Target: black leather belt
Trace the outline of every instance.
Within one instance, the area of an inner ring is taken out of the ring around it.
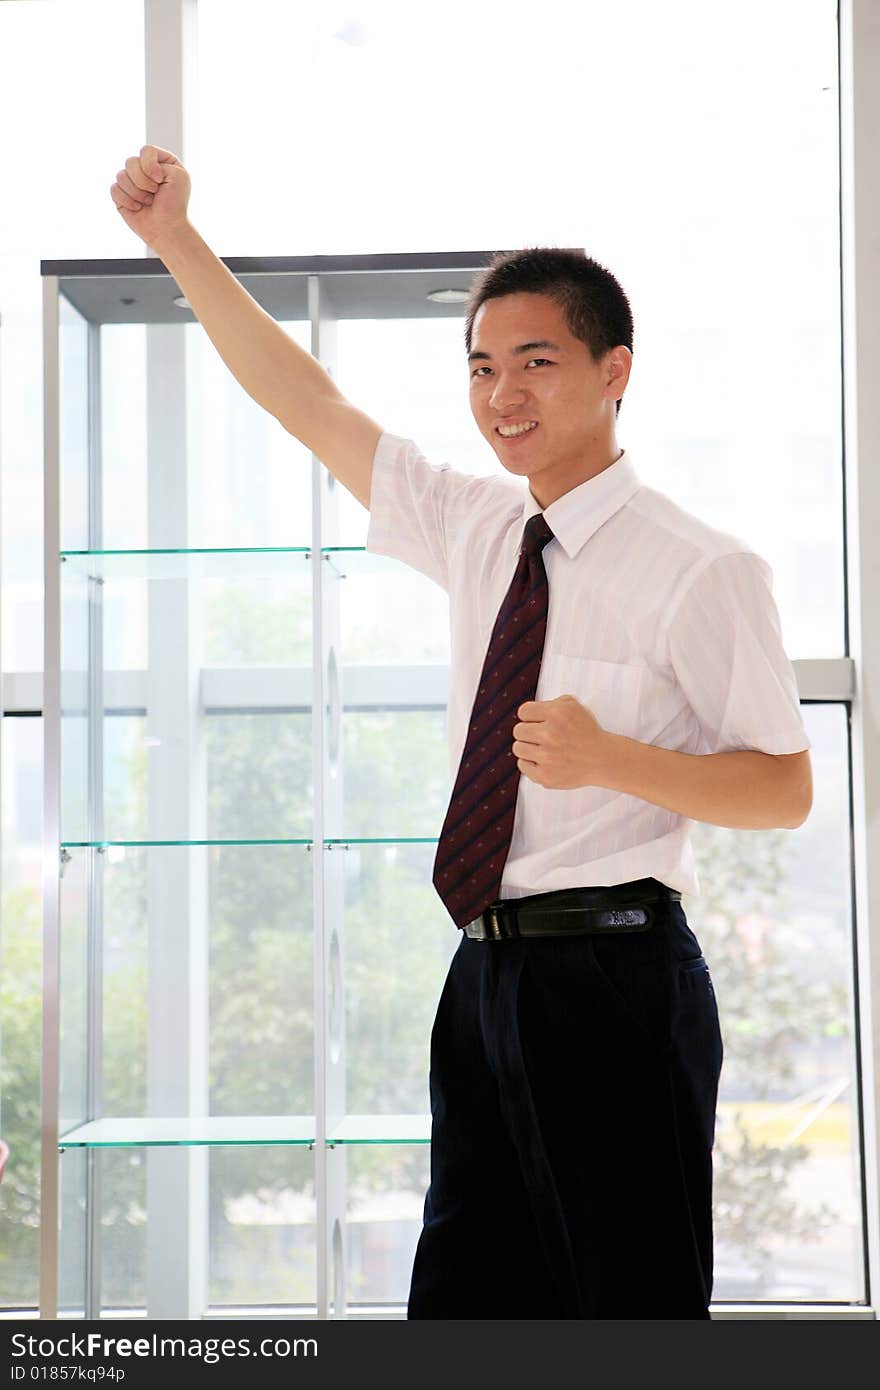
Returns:
[[[549,935],[612,934],[647,931],[653,926],[654,914],[651,905],[661,901],[680,901],[681,893],[652,877],[616,885],[570,888],[529,896],[496,901],[463,928],[465,935],[474,940],[500,940]]]

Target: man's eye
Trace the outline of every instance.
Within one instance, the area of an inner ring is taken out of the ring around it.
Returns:
[[[549,365],[553,365],[548,359],[530,359],[530,362],[526,365],[531,365],[531,362],[540,362]],[[477,376],[483,370],[492,370],[487,367],[479,367],[472,372],[472,376]]]

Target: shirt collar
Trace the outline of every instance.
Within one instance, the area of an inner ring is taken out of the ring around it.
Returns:
[[[634,495],[641,485],[628,452],[624,451],[618,459],[598,474],[577,485],[544,509],[533,496],[530,486],[526,488],[522,518],[524,526],[531,516],[543,511],[548,524],[571,560],[574,559],[581,548],[599,528]]]

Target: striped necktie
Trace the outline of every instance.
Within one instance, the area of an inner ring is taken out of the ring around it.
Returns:
[[[535,514],[526,523],[517,567],[496,619],[478,686],[463,754],[437,848],[433,874],[435,888],[460,929],[476,918],[496,899],[511,841],[520,771],[512,750],[513,726],[518,720],[517,710],[523,702],[535,699],[548,616],[548,582],[541,551],[554,534],[542,513]]]

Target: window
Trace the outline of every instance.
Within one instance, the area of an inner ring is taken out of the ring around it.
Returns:
[[[845,608],[840,332],[837,6],[828,1],[740,4],[721,30],[697,0],[632,7],[639,42],[626,45],[627,87],[639,100],[621,100],[619,62],[596,63],[595,52],[620,53],[619,15],[598,5],[564,13],[551,4],[525,55],[520,38],[532,12],[516,2],[498,17],[456,5],[445,15],[452,53],[459,20],[488,115],[455,100],[461,72],[424,33],[417,11],[375,2],[356,21],[327,8],[199,0],[198,149],[191,216],[221,256],[364,253],[540,244],[583,246],[616,273],[630,296],[636,329],[633,373],[616,429],[644,480],[714,524],[740,534],[770,561],[788,654],[796,661],[813,749],[815,809],[798,832],[694,831],[704,897],[685,908],[712,964],[727,1047],[718,1115],[715,1302],[857,1302],[866,1296],[850,821],[853,774]],[[3,6],[0,15],[0,120],[13,121],[39,65],[45,118],[23,129],[15,151],[17,186],[31,190],[6,219],[0,242],[3,504],[3,961],[22,960],[23,997],[3,969],[1,1114],[18,1176],[0,1186],[1,1303],[10,1308],[37,1302],[36,1076],[38,993],[42,482],[41,257],[131,257],[143,253],[108,200],[114,172],[144,142],[144,7],[110,0],[73,7]],[[366,691],[379,679],[383,701],[352,701],[341,722],[350,825],[367,823],[370,779],[380,767],[408,820],[388,832],[430,839],[443,816],[443,699],[413,697],[413,678],[439,680],[448,655],[441,593],[377,575],[348,581],[340,652]],[[344,851],[347,1026],[362,1058],[393,1058],[385,1072],[354,1063],[348,1083],[360,1113],[409,1113],[426,1105],[428,1030],[452,937],[433,934],[421,974],[402,961],[396,974],[378,947],[391,904],[431,905],[430,842]],[[202,545],[306,545],[311,499],[307,456],[235,384],[199,327],[187,329],[188,426]],[[214,1149],[194,1179],[210,1186],[210,1307],[252,1309],[308,1303],[315,1283],[315,1200],[308,1151]],[[470,420],[460,320],[344,320],[338,328],[339,387],[391,431],[415,437],[429,457],[477,473],[500,468]],[[303,747],[295,721],[231,697],[228,670],[253,662],[255,623],[283,665],[307,674],[311,657],[302,591],[241,586],[231,608],[218,588],[209,613],[204,673],[218,696],[206,717],[207,780],[214,814],[229,825],[259,805],[230,795],[235,757],[273,757],[282,789]],[[346,1157],[349,1311],[401,1310],[427,1177],[427,1145],[352,1145]],[[122,327],[106,330],[103,366],[104,503],[123,546],[145,545],[144,335]],[[212,939],[207,1039],[215,1054],[214,1114],[234,1114],[256,1074],[255,1047],[224,1057],[221,1045],[235,1029],[254,1033],[257,989],[239,1007],[233,982],[249,958],[244,849],[210,862],[214,899],[235,904]],[[266,1112],[308,1104],[310,1002],[295,991],[309,964],[309,903],[299,904],[295,930],[267,882],[260,964],[278,980],[263,1097]],[[145,1154],[131,1148],[104,1155],[104,1308],[138,1310],[146,1303]],[[119,1068],[107,1081],[107,1114],[123,1114],[143,1090],[144,949],[121,912],[107,947],[106,1043]],[[144,609],[135,584],[107,606],[108,668],[136,683],[144,672]],[[106,748],[119,823],[143,810],[135,794],[145,755],[138,713],[114,720]],[[56,156],[60,121],[83,159],[75,218],[40,175]],[[108,867],[122,903],[144,891],[136,853]],[[342,489],[341,543],[362,545],[368,516]],[[498,115],[525,61],[534,116]],[[584,136],[611,109],[617,125],[613,151]],[[412,765],[428,770],[432,801],[412,779]],[[308,324],[297,319],[285,328],[308,346]],[[106,63],[110,50],[129,55],[124,68]],[[128,1000],[135,1027],[121,1028]]]

